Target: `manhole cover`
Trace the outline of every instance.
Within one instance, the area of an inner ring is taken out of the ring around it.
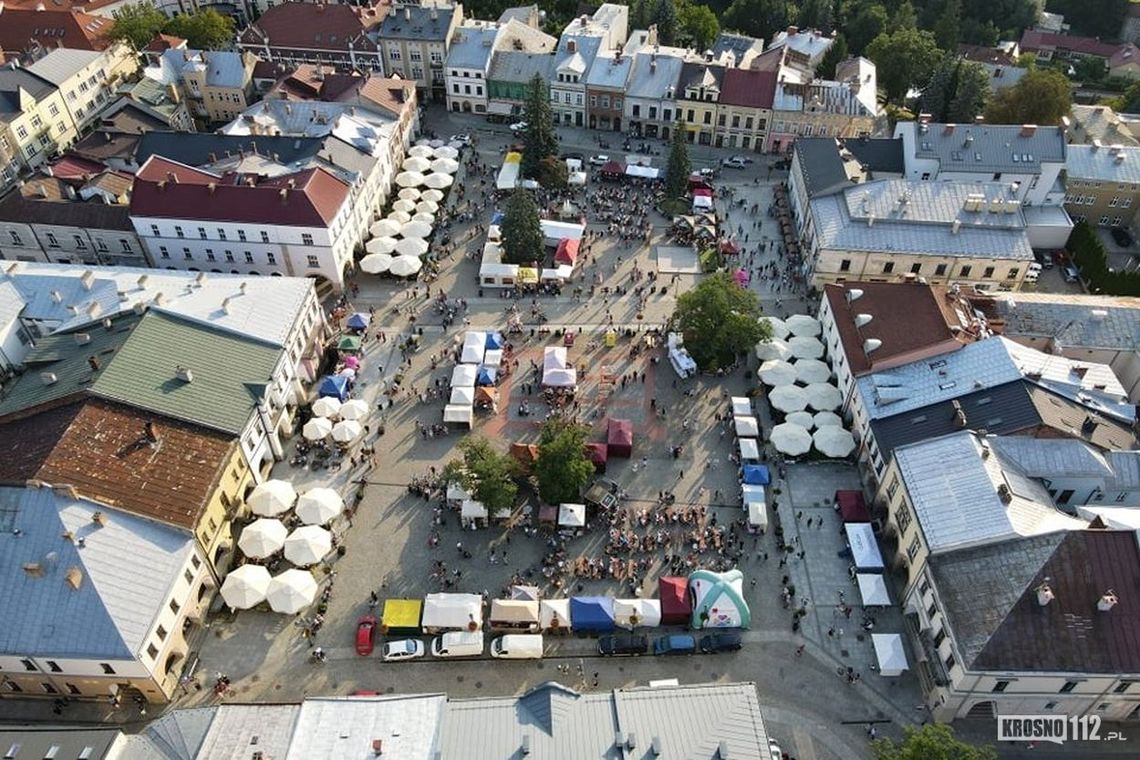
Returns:
[[[841,649],[840,652],[841,657],[849,657],[849,651],[845,649]]]
[[[540,670],[544,669],[544,664],[540,662],[536,664],[536,668]]]
[[[474,683],[475,688],[477,689],[481,689],[483,685],[481,681],[478,681]]]
[[[463,682],[465,677],[462,675],[458,675],[456,678],[457,682],[461,683]]]

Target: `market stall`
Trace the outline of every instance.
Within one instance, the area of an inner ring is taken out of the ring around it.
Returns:
[[[613,605],[615,625],[620,628],[631,629],[638,627],[656,627],[660,625],[662,614],[660,601],[655,599],[632,598],[634,599],[615,599]]]
[[[385,635],[393,636],[406,635],[419,635],[421,631],[421,619],[423,607],[423,602],[418,599],[404,599],[390,598],[385,600],[381,617],[380,631]]]
[[[766,505],[763,501],[748,501],[746,506],[749,532],[754,533],[765,533],[768,526],[768,519]]]
[[[562,503],[559,508],[558,527],[573,530],[583,529],[586,525],[586,508],[584,504],[566,503]]]
[[[884,569],[884,563],[870,523],[847,523],[844,527],[852,561],[856,569],[879,570]]]
[[[464,335],[460,361],[465,364],[479,364],[483,362],[486,345],[486,333],[479,331],[469,331]]]
[[[658,579],[658,596],[661,607],[661,624],[666,625],[683,625],[689,622],[692,609],[690,599],[688,595],[688,581],[685,577],[673,576],[663,576]]]
[[[768,485],[771,481],[769,468],[765,465],[751,464],[747,464],[742,467],[742,479],[745,484],[756,485]]]
[[[760,452],[757,440],[749,438],[743,438],[738,441],[738,448],[741,462],[757,462],[760,458]]]
[[[482,502],[471,499],[466,499],[461,502],[460,513],[461,523],[464,528],[479,527],[486,527],[488,518],[488,511],[486,507]]]
[[[540,603],[536,600],[504,599],[492,599],[488,622],[491,630],[519,631],[537,633],[540,629]]]
[[[590,597],[570,597],[570,618],[574,630],[581,632],[605,633],[612,632],[615,626],[613,603],[613,599],[609,597],[594,596]]]
[[[451,630],[477,630],[482,627],[483,617],[482,597],[477,594],[453,593],[436,593],[425,596],[421,624],[425,633],[435,633]]]
[[[733,416],[752,416],[754,413],[750,399],[746,397],[731,397]]]
[[[695,629],[718,628],[748,628],[750,624],[750,610],[744,599],[743,586],[743,572],[734,569],[723,573],[717,573],[707,570],[698,570],[689,575],[689,593],[693,602],[690,626]]]
[[[742,437],[755,438],[759,436],[759,423],[755,416],[734,416],[734,422],[735,430],[738,437]]]
[[[336,398],[342,402],[348,398],[349,388],[349,378],[342,375],[328,375],[321,380],[318,386],[318,396],[323,397],[327,396]]]
[[[473,364],[459,364],[453,370],[451,381],[451,388],[464,387],[474,388],[477,375],[477,366]]]
[[[884,575],[880,573],[856,573],[856,579],[863,607],[880,606],[892,606]]]
[[[889,634],[871,634],[872,641],[880,674],[889,677],[899,676],[909,668],[901,634],[893,633]]]
[[[854,490],[836,490],[834,499],[844,523],[869,523],[871,519],[865,503],[863,492]]]
[[[449,405],[473,405],[475,397],[475,387],[453,387],[451,393]]]
[[[555,264],[574,266],[576,264],[579,253],[580,240],[567,238],[559,241],[554,257]]]
[[[547,633],[555,633],[559,632],[570,633],[572,629],[570,609],[570,599],[544,599],[540,601],[539,611],[540,617],[540,628]]]
[[[604,443],[591,442],[586,444],[587,453],[595,468],[595,472],[600,474],[606,472],[608,459],[608,446]]]
[[[445,406],[443,413],[443,422],[446,424],[462,425],[468,428],[472,427],[474,415],[474,407],[470,405],[449,404]]]
[[[631,420],[617,419],[610,418],[607,423],[607,451],[609,456],[613,457],[628,458],[632,456],[633,436],[633,428]]]

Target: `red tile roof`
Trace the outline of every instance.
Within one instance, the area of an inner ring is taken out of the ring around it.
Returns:
[[[1019,46],[1023,52],[1034,52],[1045,50],[1065,49],[1079,54],[1104,58],[1109,58],[1119,49],[1120,45],[1107,43],[1094,38],[1030,30],[1026,30],[1023,34]]]
[[[265,97],[269,99],[283,99],[296,101],[317,100],[328,102],[346,102],[365,101],[398,117],[406,104],[416,94],[414,81],[351,73],[338,73],[334,67],[326,65],[300,64],[286,76],[281,77]]]
[[[764,109],[771,109],[778,79],[774,71],[757,71],[732,68],[725,71],[719,102],[723,104]]]
[[[156,52],[160,53],[170,49],[179,49],[187,46],[187,40],[176,36],[160,33],[158,33],[144,49],[144,52]]]
[[[152,155],[137,173],[131,201],[131,214],[139,216],[311,227],[328,227],[349,196],[350,186],[321,167],[265,180],[254,176],[231,173],[218,175]]]
[[[390,9],[390,2],[379,2],[370,7],[358,7],[350,5],[300,2],[287,2],[270,8],[252,25],[239,35],[239,43],[260,45],[267,43],[273,48],[299,49],[348,50],[350,41],[356,51],[373,52],[380,48],[365,33],[378,27]]]
[[[86,50],[104,50],[113,43],[108,36],[113,23],[111,19],[74,10],[45,9],[41,11],[16,9],[0,4],[0,48],[7,50],[26,50],[35,41],[46,48],[53,49],[57,47]]]
[[[70,180],[78,179],[84,180],[103,171],[106,167],[103,163],[72,154],[66,154],[50,165],[48,171],[50,175],[59,179]]]

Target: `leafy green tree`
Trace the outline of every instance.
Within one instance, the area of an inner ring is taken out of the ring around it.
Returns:
[[[975,747],[956,738],[953,731],[947,724],[927,724],[920,729],[909,726],[904,727],[905,739],[900,743],[888,738],[877,739],[870,745],[877,760],[996,760],[997,754],[992,747]]]
[[[1077,82],[1092,82],[1097,83],[1101,82],[1107,78],[1108,72],[1105,62],[1101,59],[1089,56],[1090,57],[1078,57],[1073,63],[1073,67],[1075,72],[1074,77]]]
[[[894,32],[905,29],[916,29],[918,26],[917,14],[913,5],[909,0],[905,0],[890,18],[887,28],[888,32]]]
[[[649,15],[648,0],[634,0],[629,6],[630,18],[630,29],[647,29],[651,22]]]
[[[870,3],[862,6],[845,28],[845,32],[852,55],[863,55],[873,40],[886,30],[888,19],[888,15],[884,6],[878,3]]]
[[[544,240],[539,217],[539,211],[530,191],[523,188],[516,188],[508,199],[502,227],[502,244],[505,262],[524,265],[543,260]]]
[[[211,8],[173,17],[164,27],[165,32],[186,39],[188,47],[197,49],[212,50],[227,48],[232,44],[235,32],[234,22],[232,18],[223,15]]]
[[[960,0],[947,0],[946,6],[936,22],[933,30],[936,42],[940,48],[949,53],[953,53],[957,51],[960,34],[962,6]]]
[[[487,439],[474,436],[466,436],[459,442],[458,447],[462,455],[460,459],[453,460],[444,467],[443,474],[446,481],[459,483],[475,499],[483,503],[491,515],[514,508],[518,487],[514,479],[519,474],[517,462],[509,456],[496,450]]]
[[[930,31],[903,28],[889,34],[881,34],[867,47],[866,54],[877,66],[879,84],[885,92],[889,102],[901,103],[910,88],[925,86],[942,56]]]
[[[523,108],[523,117],[528,126],[524,134],[524,148],[520,173],[526,178],[538,180],[542,161],[546,158],[557,154],[558,142],[553,126],[553,118],[550,105],[548,84],[537,72],[529,83],[526,97]]]
[[[653,23],[657,25],[658,38],[661,45],[673,45],[677,38],[678,28],[678,15],[674,0],[656,0],[653,15]]]
[[[689,41],[696,50],[706,50],[711,46],[719,33],[719,21],[711,9],[706,6],[687,3],[678,11],[680,34],[680,39]]]
[[[989,93],[989,74],[980,64],[947,56],[939,63],[923,91],[921,110],[931,114],[935,122],[972,123],[976,116],[984,112]]]
[[[666,171],[665,184],[666,198],[672,200],[684,196],[688,188],[688,181],[691,171],[691,165],[688,152],[687,133],[682,122],[678,123],[673,131]]]
[[[584,426],[553,416],[543,425],[534,471],[541,499],[549,504],[577,501],[583,487],[587,484],[594,473],[594,466],[586,452],[587,431]]]
[[[834,79],[836,68],[838,64],[847,59],[849,54],[847,41],[845,37],[842,33],[838,33],[835,37],[833,43],[825,53],[817,69],[816,75],[824,79]]]
[[[135,50],[141,50],[162,30],[169,20],[166,15],[159,11],[153,4],[140,2],[132,5],[128,5],[115,12],[113,24],[110,33],[111,39],[127,41]]]
[[[540,164],[538,182],[545,189],[562,189],[568,186],[568,169],[565,160],[561,159],[556,156],[551,156],[542,160]]]
[[[1134,113],[1140,109],[1140,82],[1128,86],[1121,96],[1106,101],[1107,105],[1117,111],[1124,113]]]
[[[787,0],[733,0],[722,16],[722,28],[731,30],[770,41],[776,33],[784,30],[793,16],[794,6]]]
[[[706,370],[714,370],[729,365],[742,353],[752,348],[759,342],[771,338],[771,329],[766,321],[759,321],[762,311],[756,292],[741,287],[724,271],[707,276],[697,287],[678,297],[675,311],[670,320],[670,327],[683,333],[685,346],[699,367]]]
[[[1071,33],[1075,34],[1114,39],[1118,36],[1122,22],[1129,8],[1130,0],[1047,0],[1046,9],[1052,12],[1063,14],[1071,27]]]
[[[1069,80],[1062,73],[1047,69],[1029,70],[1016,85],[999,91],[991,99],[986,111],[986,121],[997,124],[1035,124],[1045,126],[1055,126],[1071,110],[1071,88]]]
[[[817,29],[826,33],[832,30],[832,23],[833,5],[832,0],[803,0],[799,8],[797,23],[802,29]]]

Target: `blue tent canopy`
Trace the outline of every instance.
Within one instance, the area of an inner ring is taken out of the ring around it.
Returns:
[[[318,393],[320,397],[334,397],[344,402],[348,395],[348,377],[337,375],[330,375],[323,377],[318,387]]]
[[[500,211],[495,211],[492,215],[490,223],[492,225],[501,225],[505,217],[504,213]]]
[[[609,632],[615,629],[613,599],[609,597],[571,597],[570,602],[571,627],[576,631],[589,632]]]
[[[497,375],[496,369],[492,367],[480,366],[477,372],[476,385],[483,386],[489,386],[494,385]]]
[[[743,480],[745,484],[756,485],[768,485],[770,482],[770,473],[768,467],[765,465],[745,464],[743,468]]]
[[[485,348],[493,350],[502,348],[505,343],[501,334],[497,332],[488,332],[486,336]]]
[[[351,315],[346,322],[348,328],[361,330],[367,328],[371,319],[370,314],[358,312]]]

